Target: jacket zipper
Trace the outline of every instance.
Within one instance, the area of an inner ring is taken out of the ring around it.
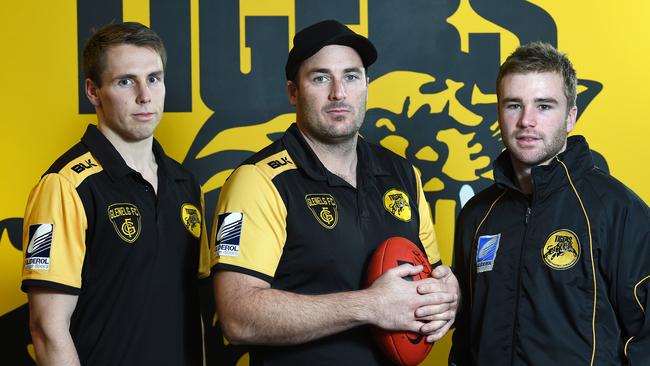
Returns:
[[[511,354],[511,360],[510,364],[514,366],[514,362],[516,331],[518,323],[518,310],[521,287],[521,275],[523,264],[524,247],[526,240],[528,228],[528,224],[530,219],[531,213],[531,204],[526,207],[524,219],[524,223],[525,225],[523,238],[520,249],[519,268],[517,272],[517,284],[515,301],[514,322],[512,331]]]

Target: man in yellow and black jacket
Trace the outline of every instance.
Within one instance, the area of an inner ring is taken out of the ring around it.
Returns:
[[[649,302],[650,270],[650,213],[647,205],[636,195],[613,177],[595,167],[588,144],[582,136],[566,137],[575,125],[576,76],[570,61],[549,44],[534,43],[518,48],[502,66],[497,80],[499,119],[503,141],[507,149],[496,160],[494,166],[495,184],[472,198],[463,209],[458,219],[454,253],[454,271],[460,283],[464,300],[457,319],[449,365],[650,365],[650,324],[645,314]]]

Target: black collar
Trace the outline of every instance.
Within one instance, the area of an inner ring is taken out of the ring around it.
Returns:
[[[114,181],[130,174],[139,174],[138,172],[129,167],[119,153],[106,137],[99,131],[96,125],[89,124],[81,140],[91,153],[99,162],[104,170],[113,182]],[[152,150],[159,170],[158,175],[160,177],[166,176],[176,180],[183,180],[188,178],[177,167],[173,165],[158,142],[154,138],[152,146]]]
[[[539,194],[544,192],[549,193],[568,184],[568,179],[563,164],[567,167],[572,179],[577,179],[583,176],[587,172],[595,168],[594,162],[587,141],[583,136],[577,135],[567,138],[567,147],[565,151],[561,153],[547,165],[533,167],[531,170],[531,176],[533,180],[533,189],[535,194]],[[518,190],[509,151],[505,150],[494,162],[494,174],[495,182],[503,186],[513,189]]]
[[[296,123],[293,123],[287,130],[282,138],[282,142],[287,149],[297,167],[302,170],[312,179],[319,181],[328,181],[332,183],[332,175],[318,158],[304,138],[298,128]],[[385,175],[389,174],[381,162],[373,151],[369,143],[359,135],[357,142],[357,148],[358,166],[357,175],[362,179],[365,172],[372,176]]]

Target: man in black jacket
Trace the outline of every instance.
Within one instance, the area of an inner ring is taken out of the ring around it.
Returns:
[[[647,205],[623,184],[595,167],[586,140],[581,136],[566,137],[576,123],[576,73],[567,57],[548,44],[533,43],[518,48],[501,66],[497,80],[498,110],[501,133],[506,149],[494,162],[495,184],[472,198],[462,210],[458,220],[454,253],[454,271],[460,283],[463,301],[458,317],[449,364],[457,365],[650,365],[650,324],[644,312],[650,300],[650,213]]]

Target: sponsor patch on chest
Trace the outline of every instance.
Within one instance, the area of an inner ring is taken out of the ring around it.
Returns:
[[[577,262],[581,253],[581,247],[577,235],[569,229],[559,229],[550,234],[541,250],[542,258],[546,264],[553,269],[560,270],[568,269],[574,266]]]
[[[197,207],[188,203],[186,203],[181,206],[181,219],[185,227],[195,238],[199,238],[201,234],[201,230],[202,226],[201,221],[201,213]]]
[[[399,220],[407,222],[411,220],[411,208],[408,195],[404,192],[400,190],[396,189],[391,189],[384,193],[383,200],[384,208],[392,215]]]
[[[235,257],[239,255],[240,243],[241,236],[243,225],[243,213],[239,212],[227,212],[218,215],[216,241],[214,257],[224,256]]]
[[[53,236],[53,224],[34,224],[29,226],[29,241],[26,249],[25,264],[25,270],[49,270],[50,264],[50,253]]]
[[[307,194],[305,197],[306,204],[318,222],[327,229],[333,229],[336,225],[338,221],[338,209],[336,199],[330,194],[319,193],[315,194]]]
[[[500,242],[500,238],[501,234],[494,235],[487,235],[478,237],[476,260],[476,269],[477,273],[492,271],[497,255],[498,250]]]
[[[130,244],[136,241],[141,231],[141,215],[138,207],[130,203],[117,203],[109,205],[107,212],[109,219],[113,225],[116,232],[122,240]]]

